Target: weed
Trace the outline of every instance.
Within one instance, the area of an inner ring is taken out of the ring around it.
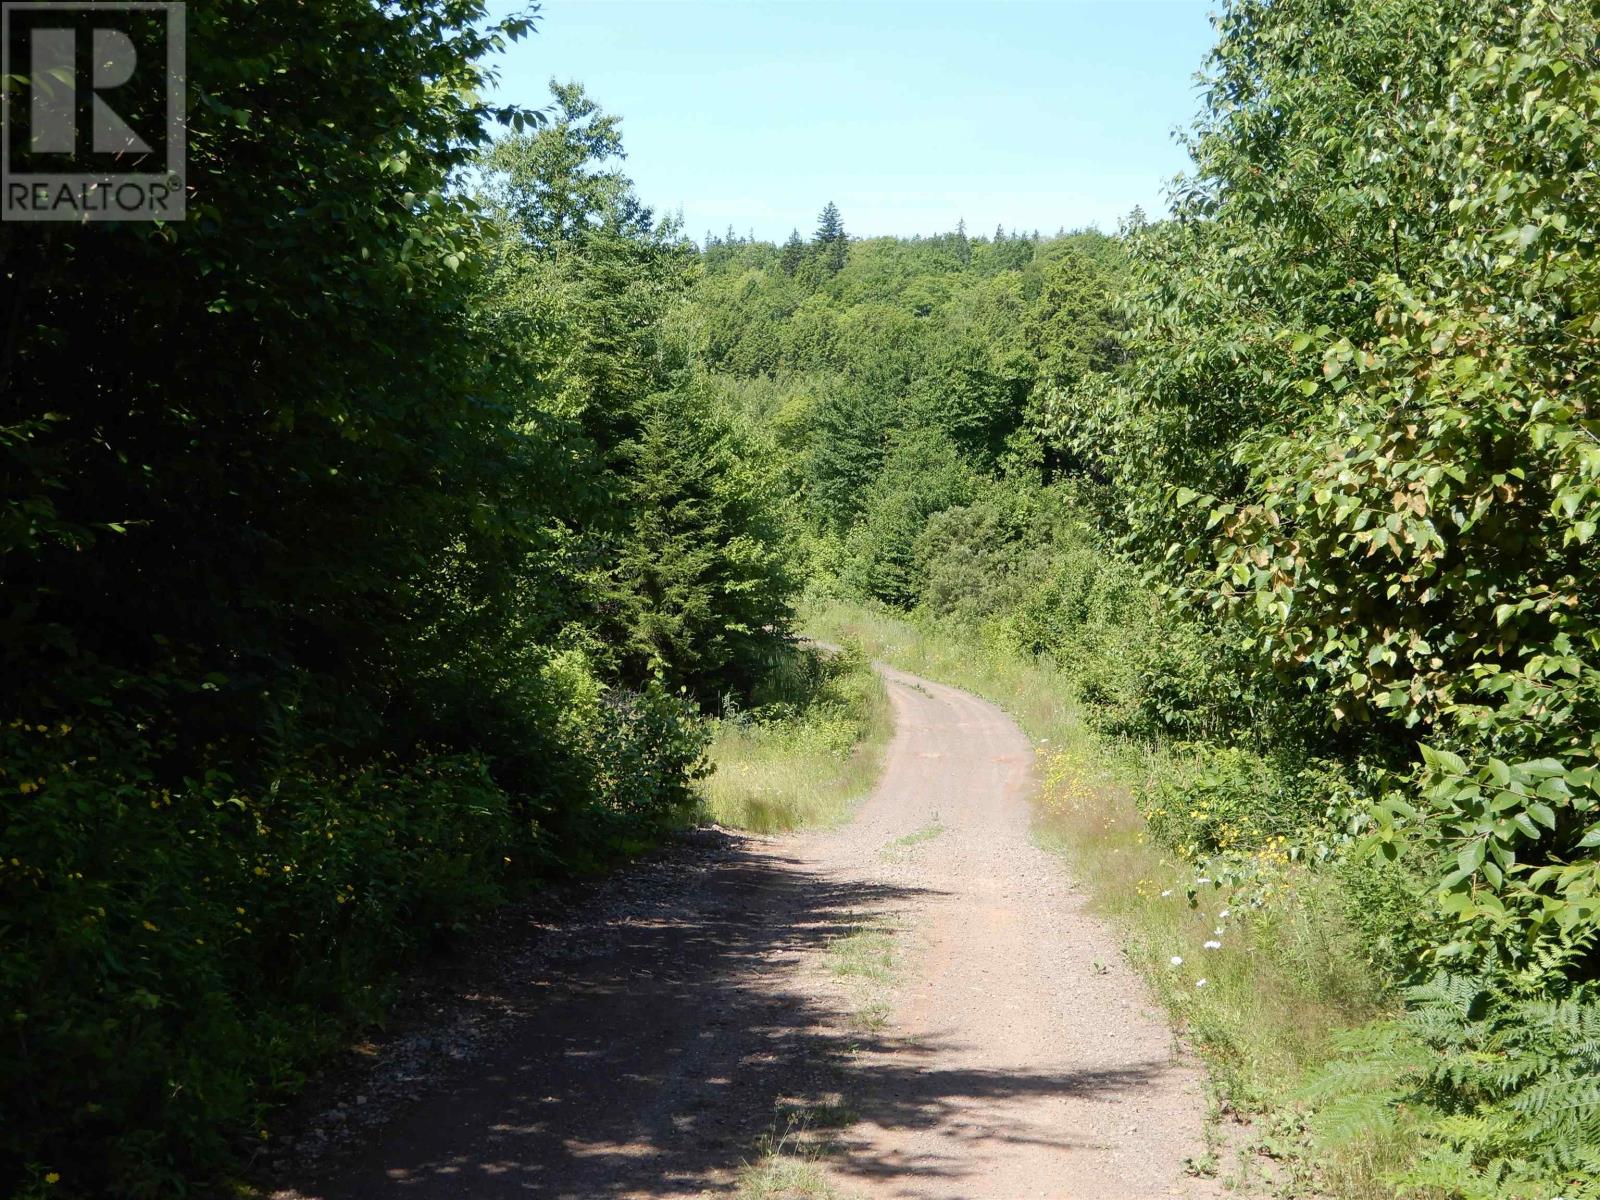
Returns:
[[[881,852],[884,856],[892,859],[905,857],[908,853],[924,843],[934,840],[946,831],[936,814],[931,822],[921,828],[888,843]]]
[[[760,707],[720,721],[708,755],[715,771],[701,783],[703,810],[712,821],[764,834],[840,823],[875,784],[893,724],[886,691],[862,652],[847,648],[833,655],[813,650],[796,651],[796,662],[783,670],[781,694]]]

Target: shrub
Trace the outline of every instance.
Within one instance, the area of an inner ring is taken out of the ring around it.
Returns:
[[[52,1195],[171,1196],[227,1166],[234,1146],[352,1026],[381,1018],[396,973],[421,951],[447,939],[554,862],[581,866],[658,836],[690,811],[709,733],[689,702],[655,689],[597,691],[552,770],[571,790],[553,807],[508,795],[477,755],[439,754],[350,765],[300,754],[249,782],[218,770],[172,776],[172,743],[150,744],[143,724],[115,716],[78,724],[18,721],[0,734],[0,785],[25,799],[0,809],[0,1038],[0,1176],[30,1195],[50,1172],[62,1176]],[[592,682],[566,658],[570,702]]]
[[[1345,787],[1332,764],[1304,764],[1266,757],[1241,748],[1197,745],[1163,757],[1163,770],[1145,784],[1136,797],[1154,838],[1196,862],[1216,855],[1302,845],[1321,827]]]
[[[534,834],[476,760],[458,755],[351,769],[297,765],[249,787],[219,772],[164,782],[158,757],[111,731],[32,726],[4,733],[8,763],[33,762],[25,780],[8,773],[8,789],[31,784],[26,805],[10,805],[0,823],[0,1021],[0,1077],[6,1080],[4,1120],[0,1120],[0,1176],[34,1188],[48,1171],[60,1174],[64,1193],[171,1196],[227,1160],[231,1138],[258,1125],[262,1109],[285,1094],[346,1024],[377,1016],[392,973],[409,955],[501,899],[509,869]]]

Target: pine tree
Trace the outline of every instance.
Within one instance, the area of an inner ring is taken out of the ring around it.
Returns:
[[[836,273],[844,267],[848,252],[848,236],[844,228],[841,215],[836,205],[831,200],[821,212],[817,231],[813,241],[813,246],[831,274]]]
[[[785,274],[791,276],[795,275],[805,258],[806,244],[795,228],[782,248],[780,256],[780,266]]]
[[[958,258],[964,268],[970,265],[972,256],[971,244],[966,231],[965,218],[959,220],[955,238],[955,245]]]

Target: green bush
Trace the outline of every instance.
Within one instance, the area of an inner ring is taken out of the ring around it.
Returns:
[[[1177,749],[1163,758],[1163,768],[1139,790],[1137,801],[1155,839],[1197,863],[1219,854],[1242,853],[1282,847],[1300,847],[1322,827],[1331,809],[1336,809],[1343,786],[1338,772],[1331,764],[1309,765],[1266,757],[1244,749],[1201,744]]]
[[[26,1192],[51,1172],[63,1179],[58,1193],[168,1197],[228,1160],[230,1139],[257,1126],[264,1107],[281,1098],[349,1022],[377,1017],[392,973],[408,956],[500,899],[512,860],[525,852],[533,832],[476,760],[460,755],[349,770],[298,765],[248,787],[217,772],[164,782],[158,755],[141,752],[136,734],[18,725],[3,735],[7,764],[29,764],[24,779],[8,767],[6,787],[28,794],[0,823],[0,967],[0,1077],[6,1080],[6,1119],[0,1123],[0,1168]]]
[[[595,696],[595,719],[564,770],[577,776],[578,789],[554,815],[575,829],[554,847],[546,843],[543,813],[511,798],[473,755],[444,755],[351,767],[300,760],[248,784],[216,771],[168,780],[159,748],[146,747],[141,730],[105,723],[77,726],[18,723],[0,734],[5,769],[0,785],[22,797],[0,820],[0,1077],[6,1081],[5,1119],[0,1124],[0,1168],[29,1194],[52,1172],[62,1177],[54,1194],[168,1197],[227,1165],[234,1139],[253,1129],[351,1025],[380,1019],[396,972],[419,952],[454,935],[549,863],[553,849],[571,866],[656,837],[691,811],[709,733],[688,702],[653,688],[641,694],[607,690]]]

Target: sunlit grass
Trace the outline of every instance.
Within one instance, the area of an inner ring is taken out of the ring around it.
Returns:
[[[840,677],[831,682],[825,694],[779,720],[721,721],[708,755],[715,772],[701,784],[705,815],[720,824],[762,834],[835,824],[844,819],[876,783],[893,723],[886,691],[868,663],[858,654]]]
[[[936,812],[932,822],[912,832],[887,843],[881,852],[886,858],[893,859],[905,858],[918,847],[937,838],[945,832],[945,828],[939,820]]]
[[[734,1200],[847,1200],[831,1184],[819,1163],[840,1149],[833,1134],[853,1123],[854,1115],[838,1094],[812,1101],[780,1102],[780,1118],[773,1130],[759,1141],[754,1158],[739,1170]]]
[[[787,1153],[774,1152],[765,1155],[740,1169],[735,1197],[739,1200],[837,1200],[839,1193],[831,1187],[819,1166],[813,1161]]]

